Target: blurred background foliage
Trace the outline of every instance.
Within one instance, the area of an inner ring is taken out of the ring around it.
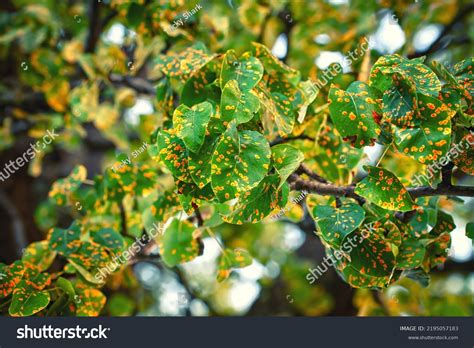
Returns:
[[[87,167],[88,178],[111,170],[120,154],[129,155],[147,141],[156,128],[169,120],[177,100],[154,65],[158,54],[177,52],[198,42],[204,43],[210,52],[224,52],[233,47],[239,54],[248,50],[254,40],[271,48],[274,55],[315,81],[320,80],[330,64],[341,64],[344,70],[330,81],[344,88],[367,73],[373,63],[383,54],[396,53],[409,57],[428,56],[449,66],[472,55],[473,25],[473,4],[468,1],[447,0],[429,1],[318,0],[314,1],[271,0],[265,1],[231,0],[223,1],[147,1],[105,0],[99,1],[3,0],[0,6],[0,163],[6,163],[20,155],[49,129],[55,129],[61,135],[30,163],[0,185],[0,261],[7,263],[19,258],[28,243],[42,239],[52,226],[66,227],[77,217],[90,217],[90,223],[119,228],[121,212],[112,206],[97,207],[88,198],[89,186],[80,187],[72,205],[56,206],[46,198],[53,182],[69,174],[77,164]],[[219,284],[215,279],[216,260],[220,251],[216,239],[204,238],[205,253],[193,261],[170,271],[158,259],[144,258],[112,276],[104,290],[108,298],[103,315],[371,315],[473,315],[474,267],[472,241],[464,236],[465,224],[473,219],[474,200],[466,198],[462,203],[442,198],[441,207],[454,215],[457,228],[452,234],[453,242],[448,262],[434,271],[428,287],[405,278],[381,292],[352,289],[331,269],[313,286],[305,278],[308,269],[320,264],[325,254],[310,222],[301,219],[304,210],[297,204],[278,222],[243,226],[223,225],[215,229],[229,248],[245,247],[255,259],[252,265],[235,272],[228,281]],[[333,180],[346,181],[352,174],[340,157],[327,155],[308,145],[307,156],[314,155],[313,167],[321,169]],[[384,168],[396,168],[399,175],[408,177],[422,169],[416,162],[393,155],[384,158]],[[314,107],[306,118],[314,130],[323,129],[320,141],[339,141],[321,126],[328,115]],[[141,213],[125,202],[129,234],[139,236],[145,219]],[[373,47],[349,66],[344,65],[344,56],[368,38],[374,41]],[[134,165],[161,171],[147,152],[137,156]],[[174,31],[169,30],[171,24],[198,5],[203,6]],[[162,173],[157,183],[159,192],[173,188],[171,177]],[[320,92],[313,106],[327,103],[328,84]],[[374,151],[363,151],[354,156],[378,157]],[[461,177],[462,183],[473,184],[472,178]],[[307,200],[327,201],[320,197],[309,196]]]

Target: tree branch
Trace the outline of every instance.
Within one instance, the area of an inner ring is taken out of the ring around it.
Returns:
[[[279,137],[272,141],[270,144],[271,147],[277,145],[289,142],[289,141],[298,140],[308,140],[315,141],[315,139],[306,135],[302,134],[297,136],[291,137],[284,137],[286,138]]]
[[[437,51],[442,47],[442,43],[443,41],[457,24],[462,21],[462,19],[470,14],[474,9],[474,3],[470,3],[462,8],[460,8],[457,14],[449,24],[445,26],[440,34],[436,40],[425,50],[416,52],[412,54],[408,55],[408,58],[416,58],[422,56],[428,55]]]
[[[193,202],[192,205],[193,208],[196,216],[198,227],[199,227],[203,226],[204,222],[204,221],[200,212],[199,208],[197,204]]]
[[[288,179],[290,186],[293,190],[298,190],[300,191],[305,190],[311,193],[323,195],[328,195],[336,197],[348,197],[353,198],[359,201],[365,199],[355,193],[355,186],[351,185],[347,186],[339,186],[334,184],[311,181],[302,179],[296,174],[292,174]],[[407,190],[413,199],[420,197],[427,196],[450,195],[459,196],[474,197],[474,187],[466,186],[447,186],[439,185],[436,189],[429,186],[425,186],[409,188]]]
[[[433,188],[429,186],[424,186],[412,188],[408,188],[408,191],[413,198],[416,198],[426,196],[437,196],[442,195],[455,196],[474,197],[474,187],[468,186],[453,186],[445,187],[440,184],[437,188]]]
[[[89,21],[89,31],[85,47],[85,53],[92,53],[95,49],[95,47],[99,38],[101,30],[100,13],[100,8],[101,4],[96,0],[90,0],[89,3],[88,13]]]
[[[139,77],[125,76],[120,75],[116,74],[110,74],[109,79],[112,83],[119,85],[124,85],[129,87],[135,90],[139,93],[151,95],[156,95],[156,90],[152,83],[145,79]]]
[[[319,182],[329,184],[330,182],[313,171],[303,163],[302,163],[297,170],[296,173],[301,174],[305,174],[309,176],[311,178]]]

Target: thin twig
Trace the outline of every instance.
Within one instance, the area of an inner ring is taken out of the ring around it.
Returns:
[[[318,174],[311,170],[308,166],[303,163],[302,162],[296,172],[299,174],[305,174],[309,176],[311,178],[322,183],[330,183],[330,182]]]
[[[308,140],[315,141],[315,139],[309,136],[302,134],[297,136],[291,137],[284,137],[286,138],[279,137],[272,141],[270,144],[271,147],[277,145],[285,143],[296,140]]]

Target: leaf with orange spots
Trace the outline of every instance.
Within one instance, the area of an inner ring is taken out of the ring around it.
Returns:
[[[160,55],[156,60],[156,64],[155,69],[162,71],[166,76],[180,78],[183,82],[191,75],[197,71],[215,57],[215,55],[208,55],[205,48],[201,43],[198,43],[191,47],[190,47],[179,53],[173,53],[166,55]]]
[[[217,57],[210,61],[200,69],[193,74],[186,82],[183,87],[181,94],[181,103],[182,103],[190,107],[196,104],[206,101],[212,100],[217,92],[220,94],[220,89],[217,82],[215,84],[220,68],[220,62]]]
[[[4,264],[0,263],[0,298],[7,297],[11,294],[13,290],[21,280],[25,271],[25,268],[23,262],[18,260],[7,266]]]
[[[358,229],[344,238],[343,244],[352,244],[351,241],[356,245],[349,251],[350,261],[350,265],[360,273],[376,277],[384,277],[391,274],[395,265],[395,258],[391,246],[385,239],[382,234],[376,231],[362,233]]]
[[[201,188],[194,184],[186,183],[179,181],[176,182],[178,197],[181,205],[184,210],[187,214],[192,214],[194,211],[194,205],[201,206],[202,201],[209,201],[214,200],[215,196],[210,183]]]
[[[435,237],[440,235],[444,233],[449,233],[455,229],[456,227],[453,217],[445,212],[441,210],[437,210],[437,216],[436,223],[432,229],[429,233],[430,236],[434,236]]]
[[[52,250],[47,240],[36,242],[30,244],[25,250],[22,256],[22,261],[36,266],[42,271],[48,269],[54,260],[56,256],[56,252]]]
[[[343,138],[351,141],[352,146],[359,148],[369,145],[373,145],[378,136],[380,135],[381,131],[373,116],[374,113],[381,114],[380,106],[377,100],[379,96],[375,90],[362,82],[355,82],[350,85],[347,91],[332,86],[329,92],[329,109],[332,121]]]
[[[13,294],[12,301],[9,308],[9,314],[12,316],[30,316],[42,310],[47,307],[50,301],[50,295],[48,291],[36,291],[32,286],[28,284],[26,280],[22,280],[14,289]]]
[[[367,177],[361,181],[356,185],[355,192],[369,201],[387,210],[408,211],[415,209],[417,207],[406,189],[397,177],[392,173],[386,169],[372,166],[364,166],[364,168],[368,173]]]
[[[212,157],[211,180],[213,190],[221,202],[226,201],[234,198],[239,195],[248,191],[257,185],[264,177],[269,169],[271,153],[268,141],[264,137],[261,133],[254,131],[247,130],[238,132],[235,121],[229,125],[226,132],[222,134]]]
[[[399,269],[413,269],[419,267],[422,263],[424,259],[426,251],[425,247],[420,241],[413,239],[405,239],[399,248],[399,252],[396,258],[396,267]]]
[[[48,84],[47,90],[45,92],[46,102],[50,105],[52,109],[58,112],[62,112],[66,111],[69,92],[70,89],[69,82],[65,80],[55,80],[55,82],[51,85]]]
[[[262,63],[266,73],[270,75],[283,74],[291,83],[296,83],[300,81],[300,72],[292,68],[285,64],[279,59],[273,55],[269,49],[265,46],[256,42],[252,42],[254,55],[260,59]]]
[[[403,237],[402,236],[402,232],[400,229],[396,224],[389,220],[388,220],[383,224],[384,236],[386,240],[387,241],[395,245],[398,247],[402,242]]]
[[[46,287],[50,285],[52,277],[52,275],[46,272],[42,273],[40,269],[30,264],[26,264],[24,273],[23,278],[29,286],[36,290],[42,290]]]
[[[188,182],[193,182],[188,167],[188,156],[189,152],[184,143],[176,134],[175,130],[160,130],[157,136],[160,158],[176,179]]]
[[[115,254],[122,251],[125,245],[125,241],[122,235],[113,229],[109,228],[104,228],[94,232],[90,232],[90,236],[93,241],[106,248]]]
[[[345,201],[339,208],[328,205],[316,205],[313,209],[313,214],[318,231],[323,239],[333,248],[339,249],[344,238],[350,233],[360,226],[365,217],[365,212],[358,204]]]
[[[446,262],[448,255],[449,249],[451,246],[451,237],[449,232],[444,232],[434,239],[430,240],[426,246],[426,252],[425,257],[423,261],[422,268],[428,273],[432,267],[433,268]]]
[[[76,315],[78,316],[95,317],[99,315],[106,302],[106,297],[100,290],[92,288],[76,288],[77,296],[75,301],[76,309]]]
[[[100,284],[103,282],[98,278],[100,270],[106,267],[112,271],[107,270],[106,273],[112,272],[120,269],[123,263],[122,259],[128,260],[123,254],[121,260],[120,257],[118,263],[116,260],[112,262],[112,256],[104,247],[97,243],[86,241],[81,241],[79,249],[68,255],[67,259],[82,276],[89,282],[95,284]]]
[[[260,81],[263,75],[263,67],[260,60],[250,55],[250,52],[245,52],[239,59],[236,55],[234,50],[229,50],[225,55],[222,64],[220,76],[220,84],[222,91],[230,80],[236,80],[238,84],[239,89],[243,92],[249,91],[251,89]]]
[[[161,222],[166,221],[169,217],[175,213],[180,210],[179,204],[179,200],[177,194],[173,191],[169,190],[159,194],[157,198],[153,203],[150,208],[151,220]]]
[[[231,216],[223,216],[223,220],[229,223],[241,225],[245,222],[252,223],[256,223],[260,221],[270,214],[273,211],[281,211],[286,205],[288,198],[289,189],[286,183],[280,188],[279,185],[280,180],[278,175],[273,174],[265,177],[257,186],[250,190],[241,194],[237,203],[233,208]]]
[[[218,137],[209,134],[205,136],[204,142],[201,148],[198,152],[189,152],[188,162],[188,166],[190,174],[195,184],[200,188],[202,188],[208,184],[211,180],[211,162],[214,151],[218,142]]]
[[[353,288],[364,288],[375,289],[386,288],[398,278],[398,274],[397,273],[380,276],[369,275],[364,269],[360,270],[355,268],[347,257],[345,257],[341,251],[328,248],[326,250],[328,255],[334,262],[334,267],[341,277]],[[348,240],[343,250],[351,250],[351,243]]]
[[[49,193],[49,197],[54,201],[54,203],[60,206],[64,206],[70,203],[71,196],[75,191],[79,189],[83,182],[87,177],[87,171],[85,167],[81,165],[75,167],[72,171],[69,176],[58,180],[54,183]]]
[[[372,289],[386,288],[390,283],[390,276],[375,277],[362,273],[354,267],[352,267],[350,263],[344,267],[340,273],[342,277],[351,287],[356,288],[367,288]]]
[[[415,203],[419,206],[416,210],[416,214],[408,223],[409,228],[409,232],[412,237],[418,238],[428,233],[428,225],[434,226],[436,224],[438,208],[439,201],[439,197],[419,197]]]
[[[352,178],[352,172],[357,166],[364,154],[362,149],[356,148],[345,142],[342,139],[333,125],[330,124],[323,127],[317,140],[315,148],[315,154],[312,158],[305,160],[305,164],[309,165],[311,169],[318,173],[324,173],[324,177],[330,181],[337,183],[345,183]]]
[[[236,120],[237,124],[245,123],[251,120],[260,107],[259,99],[250,91],[241,91],[236,80],[230,80],[225,86],[222,92],[221,101],[221,119],[224,125],[225,126],[233,120]]]
[[[178,107],[174,112],[173,117],[173,123],[176,135],[181,139],[182,139],[188,150],[192,152],[198,152],[202,145],[206,134],[207,126],[213,113],[213,107],[209,102],[205,101],[190,108],[183,104]]]
[[[79,225],[74,224],[68,229],[55,228],[50,231],[48,235],[48,240],[50,248],[58,253],[63,256],[67,256],[72,253],[78,250],[80,246],[80,241],[81,231]]]
[[[461,148],[461,151],[455,151],[453,147],[450,152],[454,152],[453,157],[452,155],[452,160],[457,167],[464,172],[471,175],[474,175],[474,131],[471,132],[462,137],[460,141],[456,144],[457,148]]]
[[[164,77],[156,84],[156,95],[157,111],[163,114],[163,117],[167,117],[172,118],[172,112],[174,107],[173,102],[173,90],[170,82],[168,78]]]
[[[252,262],[252,258],[250,254],[246,250],[242,249],[225,249],[218,259],[217,263],[218,267],[217,280],[221,282],[227,279],[230,275],[233,269],[239,268],[243,268],[249,266]]]
[[[374,87],[382,91],[389,89],[394,79],[398,79],[405,80],[407,83],[416,88],[419,93],[437,98],[437,96],[441,88],[441,84],[435,73],[430,68],[423,64],[424,58],[407,59],[398,55],[386,55],[379,58],[372,68],[370,74],[369,84]]]
[[[294,173],[304,159],[304,156],[302,152],[294,147],[286,144],[280,144],[271,147],[272,155],[272,164],[276,171],[280,177],[280,182],[279,187],[281,187],[286,181],[289,176]]]
[[[466,102],[468,108],[464,111],[469,115],[474,115],[474,58],[470,57],[454,65],[453,71],[456,79],[463,91],[462,96]]]
[[[200,232],[191,222],[185,220],[181,221],[175,218],[168,226],[165,231],[160,244],[160,254],[165,264],[169,267],[173,267],[179,264],[191,261],[199,255],[200,251],[200,240],[199,242]]]
[[[394,137],[394,142],[398,150],[407,155],[424,164],[429,164],[437,161],[448,152],[451,141],[451,119],[455,112],[437,99],[419,94],[418,97],[418,108],[421,116],[414,118],[412,125],[404,127],[400,127],[393,125]]]
[[[405,80],[394,80],[392,86],[384,91],[382,99],[383,101],[382,108],[383,114],[383,118],[391,123],[401,127],[413,126],[415,117],[418,117],[418,110],[416,90],[414,87],[407,84]]]
[[[142,196],[146,196],[152,192],[156,188],[157,178],[157,174],[156,169],[152,168],[147,164],[136,164],[135,167],[135,176],[136,186],[133,187],[135,195],[139,197]]]

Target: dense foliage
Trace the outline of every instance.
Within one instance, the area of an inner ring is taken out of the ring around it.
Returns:
[[[315,315],[328,313],[335,299],[307,271],[318,264],[305,261],[266,239],[284,238],[282,224],[293,224],[307,231],[306,239],[320,240],[338,275],[352,288],[379,289],[415,281],[427,287],[431,271],[446,262],[455,224],[450,212],[463,206],[462,196],[474,196],[474,187],[458,185],[473,176],[474,112],[473,59],[453,51],[453,65],[425,59],[408,44],[397,54],[380,54],[364,44],[375,27],[375,14],[391,5],[352,1],[347,6],[320,2],[274,1],[264,2],[242,1],[235,13],[224,15],[234,5],[206,3],[196,6],[179,1],[129,2],[89,3],[89,21],[84,4],[75,1],[73,6],[46,1],[22,6],[26,1],[10,1],[13,10],[2,12],[0,41],[2,56],[17,63],[16,74],[20,96],[8,92],[9,81],[1,82],[7,111],[2,117],[0,147],[6,152],[24,135],[40,140],[48,130],[57,130],[58,138],[30,157],[29,172],[34,177],[44,176],[43,161],[57,150],[75,155],[94,133],[113,148],[101,159],[100,172],[78,156],[68,174],[52,183],[48,196],[36,209],[36,223],[44,237],[28,245],[18,261],[0,264],[0,311],[11,316],[46,315],[98,315],[106,310],[110,315],[130,315],[140,288],[132,268],[143,260],[159,263],[159,267],[173,270],[184,285],[188,286],[182,266],[206,254],[205,237],[216,240],[221,250],[212,273],[218,284],[229,282],[236,270],[251,265],[254,259],[264,264],[278,260],[281,276],[293,295],[299,313]],[[404,13],[407,33],[412,36],[420,19],[447,24],[457,16],[461,3],[397,4],[396,11]],[[353,50],[360,55],[350,59],[349,71],[336,63],[321,71],[312,63],[320,48],[312,36],[325,31],[330,35],[329,49]],[[100,38],[98,34],[115,20],[134,32],[120,45]],[[135,119],[128,113],[142,95],[152,95],[154,110]],[[289,51],[282,61],[270,48],[281,31],[288,35]],[[363,149],[378,146],[384,150],[375,161],[369,161]],[[415,178],[425,172],[427,180],[416,183]],[[465,234],[472,238],[472,224],[467,225]],[[194,298],[206,298],[205,294],[193,291]],[[367,292],[360,291],[355,302]],[[472,220],[472,210],[465,217]]]

